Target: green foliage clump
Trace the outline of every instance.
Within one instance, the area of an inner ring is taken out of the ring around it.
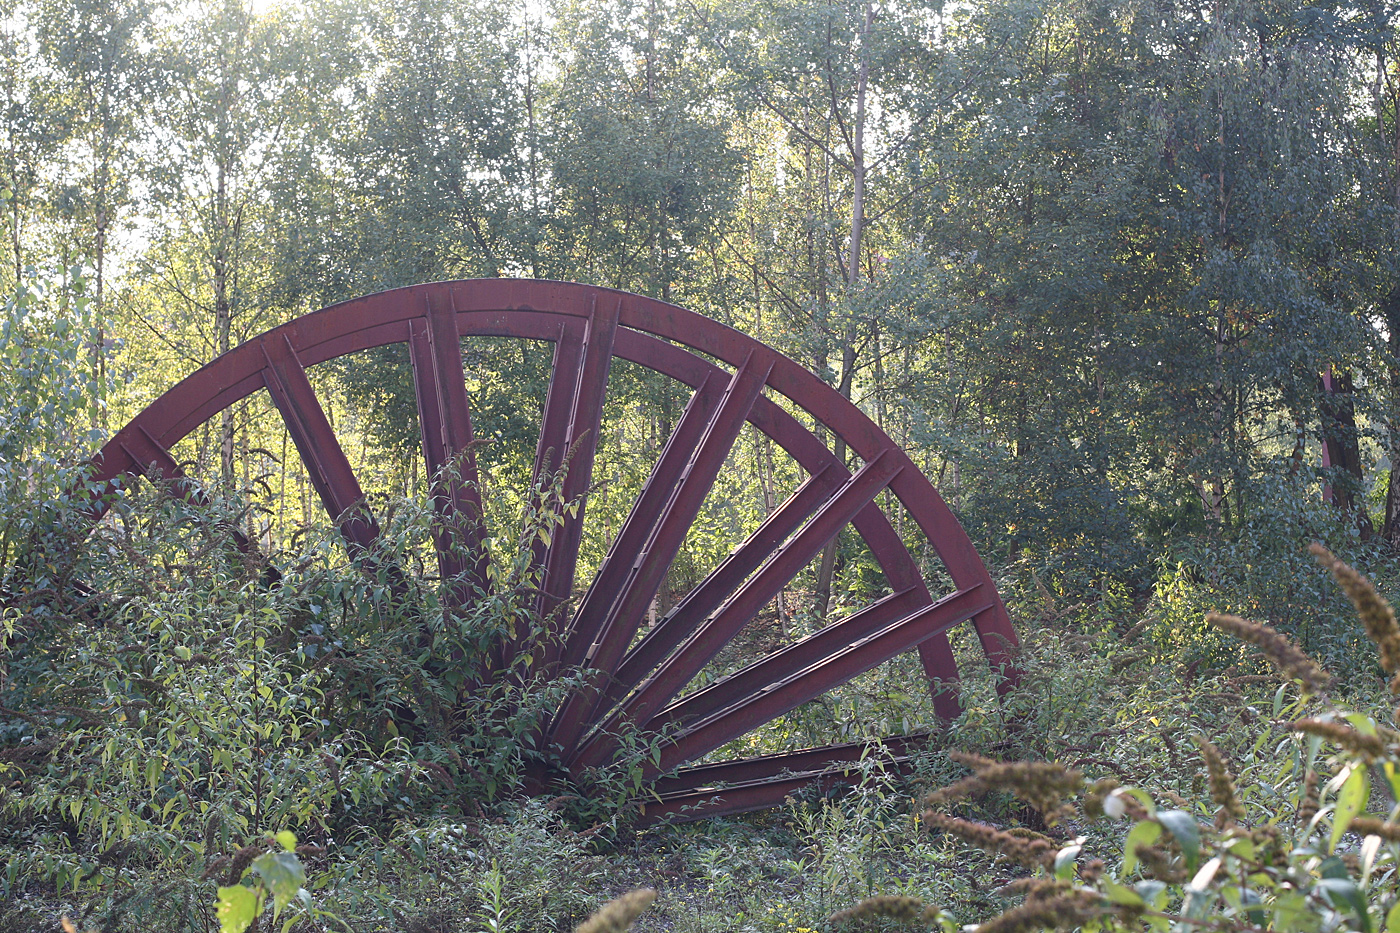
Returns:
[[[1152,794],[1108,776],[1089,783],[1079,771],[1060,764],[1025,762],[1002,764],[988,759],[963,757],[974,776],[928,796],[931,804],[944,808],[969,795],[1000,786],[1027,803],[1040,818],[1041,831],[1010,830],[932,810],[923,815],[931,826],[1030,871],[1006,889],[1024,900],[976,927],[982,933],[1008,933],[1052,929],[1187,931],[1201,929],[1302,931],[1391,929],[1400,919],[1396,866],[1400,859],[1400,733],[1375,713],[1349,711],[1315,692],[1328,685],[1317,666],[1274,629],[1234,617],[1215,616],[1215,624],[1255,645],[1301,692],[1284,683],[1273,696],[1269,727],[1241,752],[1248,765],[1237,775],[1218,746],[1205,735],[1193,736],[1206,778],[1191,799],[1169,791]],[[1317,545],[1313,551],[1347,590],[1389,673],[1400,671],[1400,629],[1389,606],[1362,576]],[[1128,822],[1127,832],[1097,828],[1103,819]]]
[[[62,514],[86,502],[81,493],[74,502],[70,494],[81,485],[88,453],[103,438],[110,383],[104,365],[109,350],[101,345],[101,332],[86,279],[79,268],[67,269],[63,275],[43,275],[33,268],[5,297],[0,312],[0,402],[0,576],[7,574],[16,563],[40,559],[47,535],[62,524]],[[42,577],[51,586],[58,580]]]

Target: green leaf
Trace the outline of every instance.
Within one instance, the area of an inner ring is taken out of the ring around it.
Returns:
[[[1385,925],[1386,933],[1400,933],[1400,899],[1387,912]]]
[[[1319,877],[1325,879],[1347,879],[1351,876],[1345,862],[1341,857],[1334,855],[1322,860],[1318,865],[1316,871]]]
[[[1306,747],[1307,751],[1305,761],[1307,768],[1314,768],[1322,743],[1322,736],[1314,734],[1308,734],[1306,741]]]
[[[1136,850],[1139,846],[1150,846],[1160,837],[1163,829],[1162,825],[1154,820],[1148,819],[1139,822],[1128,834],[1125,842],[1122,872],[1125,876],[1130,873],[1137,867],[1138,861]]]
[[[1168,887],[1165,882],[1154,879],[1146,879],[1138,882],[1134,885],[1134,889],[1142,898],[1152,910],[1160,911],[1164,909],[1167,903]]]
[[[1081,845],[1072,845],[1063,848],[1057,853],[1054,863],[1053,870],[1055,877],[1061,879],[1068,879],[1073,877],[1077,858],[1082,849]]]
[[[1155,817],[1173,836],[1180,846],[1186,858],[1188,869],[1195,869],[1199,858],[1200,848],[1200,835],[1199,826],[1195,818],[1188,813],[1178,810],[1158,811]]]
[[[252,867],[272,894],[274,906],[274,916],[279,915],[281,910],[296,897],[298,890],[304,886],[306,879],[304,869],[295,853],[287,851],[263,854],[253,862]]]
[[[1256,855],[1256,845],[1246,836],[1237,836],[1224,843],[1223,848],[1236,858],[1246,860],[1253,860]]]
[[[275,840],[288,852],[293,852],[297,844],[297,838],[294,833],[288,830],[279,831],[275,836]]]
[[[1371,930],[1371,923],[1364,894],[1354,881],[1347,879],[1321,879],[1316,886],[1322,891],[1334,908],[1343,910],[1348,909],[1358,919],[1361,929],[1367,933]]]
[[[1350,774],[1346,777],[1339,793],[1333,817],[1333,824],[1329,844],[1329,851],[1333,851],[1353,819],[1359,814],[1369,797],[1369,771],[1363,765],[1349,765]]]
[[[260,907],[258,895],[250,888],[240,885],[227,887],[219,887],[217,893],[216,914],[220,922],[221,933],[242,933],[252,924],[258,913]]]
[[[1273,919],[1272,929],[1280,933],[1310,933],[1321,927],[1321,917],[1318,911],[1309,903],[1307,895],[1301,892],[1290,891],[1280,895],[1272,904]]]
[[[1101,883],[1102,889],[1111,902],[1128,906],[1139,907],[1146,907],[1147,903],[1138,892],[1105,877]]]
[[[1400,801],[1400,771],[1393,760],[1387,760],[1381,764],[1383,774],[1388,782],[1393,800]]]

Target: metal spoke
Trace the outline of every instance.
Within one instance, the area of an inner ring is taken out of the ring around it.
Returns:
[[[370,551],[379,533],[377,523],[365,504],[365,496],[292,345],[284,334],[258,339],[265,362],[264,377],[266,386],[306,467],[311,482],[331,519],[335,521],[353,554]]]
[[[571,751],[587,726],[586,719],[597,705],[596,685],[604,683],[629,645],[646,610],[662,582],[751,409],[760,394],[773,365],[772,354],[753,353],[732,378],[721,402],[663,511],[650,540],[638,558],[607,619],[598,640],[592,643],[582,663],[597,673],[588,688],[570,695],[556,719],[550,736],[560,748]]]
[[[781,589],[862,509],[883,489],[902,467],[897,458],[881,455],[854,474],[793,538],[777,550],[752,579],[743,586],[672,655],[665,660],[650,679],[641,685],[626,705],[627,717],[633,724],[641,724],[678,694]]]
[[[642,552],[675,485],[679,481],[721,398],[724,387],[721,378],[716,374],[704,382],[694,393],[622,527],[612,544],[573,621],[563,662],[572,666],[582,662],[597,636],[636,562],[637,555]]]
[[[882,599],[844,619],[830,625],[696,691],[644,720],[649,710],[624,707],[592,736],[575,761],[577,769],[601,766],[616,750],[614,735],[623,722],[643,723],[650,734],[664,735],[739,703],[764,703],[763,693],[813,665],[846,666],[851,677],[865,672],[863,656],[846,654],[848,648],[917,611],[928,611],[927,591],[913,587]],[[985,610],[992,600],[984,594],[979,595],[980,585],[945,596],[930,608],[938,610],[940,630],[972,617]]]
[[[727,815],[781,804],[784,798],[803,788],[823,788],[846,782],[860,772],[853,765],[872,755],[879,755],[887,766],[901,771],[910,767],[910,756],[927,745],[929,737],[925,732],[874,741],[842,744],[680,769],[674,776],[660,778],[653,784],[660,801],[648,801],[640,807],[644,823]]]
[[[979,585],[948,595],[931,606],[914,606],[919,594],[914,588],[889,596],[863,609],[698,690],[662,710],[647,724],[654,730],[664,731],[673,725],[688,725],[736,703],[757,697],[772,686],[814,665],[831,663],[851,646],[915,612],[938,611],[938,625],[944,628],[965,620],[986,609],[990,602]]]
[[[615,701],[641,682],[668,655],[692,635],[702,622],[745,582],[818,507],[829,499],[850,476],[833,464],[813,475],[785,502],[776,509],[750,537],[737,548],[707,577],[649,631],[625,657],[605,695]]]
[[[459,608],[469,605],[474,593],[486,586],[487,558],[482,539],[482,510],[477,469],[471,445],[473,437],[455,310],[429,295],[426,318],[410,321],[409,348],[414,377],[425,461],[432,484],[433,505],[438,517],[435,540],[441,578],[450,585],[451,601]]]
[[[950,598],[920,610],[842,648],[825,659],[768,686],[685,729],[674,744],[664,746],[657,764],[644,763],[644,773],[656,775],[702,756],[728,742],[912,648],[933,634],[969,617],[961,602],[964,590]],[[985,611],[986,602],[972,611]]]
[[[572,588],[585,515],[586,495],[592,480],[592,470],[612,356],[612,350],[621,302],[606,301],[590,316],[580,349],[567,433],[567,468],[563,488],[564,501],[578,501],[577,513],[565,516],[546,550],[540,609],[547,618],[569,596]],[[550,403],[555,395],[554,384],[563,374],[556,372],[550,391]]]

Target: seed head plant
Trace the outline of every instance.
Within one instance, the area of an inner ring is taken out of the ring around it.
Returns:
[[[1272,626],[1230,615],[1210,614],[1207,621],[1258,649],[1285,682],[1274,695],[1271,719],[1282,732],[1270,747],[1267,733],[1257,741],[1252,766],[1236,773],[1211,735],[1193,735],[1214,811],[1165,791],[1155,794],[1107,776],[1087,783],[1079,773],[1053,763],[998,762],[972,755],[955,756],[974,774],[928,795],[923,824],[1030,872],[1004,890],[1023,901],[975,927],[976,933],[1027,933],[1034,930],[1146,930],[1152,933],[1307,933],[1400,931],[1400,732],[1367,714],[1339,708],[1324,693],[1332,678],[1311,658]],[[1400,629],[1388,604],[1362,574],[1317,545],[1311,550],[1351,598],[1384,670],[1400,676]],[[1044,814],[1054,836],[1030,835],[937,811],[973,794],[995,789],[1009,791]],[[832,918],[864,916],[859,905]],[[1391,692],[1400,692],[1399,676],[1390,682]],[[1385,801],[1372,813],[1373,798]]]

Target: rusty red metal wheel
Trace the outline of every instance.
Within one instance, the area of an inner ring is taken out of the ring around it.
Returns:
[[[958,668],[945,632],[970,619],[990,664],[1014,679],[1015,633],[988,571],[950,510],[910,458],[859,409],[795,361],[726,326],[654,299],[602,288],[537,280],[491,279],[437,283],[398,289],[334,305],[275,328],[223,355],[167,391],[115,435],[96,456],[99,483],[124,475],[182,479],[170,449],[202,423],[259,390],[267,390],[304,462],[310,481],[352,550],[371,548],[379,532],[360,485],[307,376],[305,368],[358,351],[400,342],[409,344],[427,466],[434,476],[460,453],[458,478],[435,489],[435,506],[449,520],[481,515],[460,338],[471,336],[510,337],[554,343],[552,378],[542,411],[535,476],[559,469],[563,452],[572,451],[563,494],[585,503],[612,359],[630,360],[692,388],[691,399],[590,584],[572,604],[585,508],[568,517],[539,555],[544,572],[540,606],[558,635],[541,660],[547,671],[582,668],[587,676],[555,713],[546,737],[562,768],[579,776],[614,759],[625,725],[667,738],[643,777],[653,784],[649,818],[729,813],[773,805],[799,786],[837,772],[868,750],[864,742],[724,762],[692,764],[737,738],[906,651],[916,650],[943,719],[958,714]],[[744,423],[764,432],[809,476],[744,542],[639,639],[647,610]],[[860,534],[885,575],[889,595],[702,688],[684,692],[704,667],[848,524]],[[875,501],[884,489],[896,495],[943,561],[954,591],[935,599],[907,548]],[[438,542],[442,579],[484,582],[487,560],[477,524],[464,549]],[[829,429],[862,462],[854,471],[764,390],[780,394]],[[884,739],[888,752],[906,756],[924,736]],[[466,584],[453,591],[464,601],[479,589]]]

